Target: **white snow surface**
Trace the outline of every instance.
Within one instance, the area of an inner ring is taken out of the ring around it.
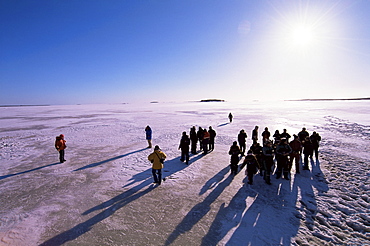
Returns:
[[[370,141],[370,101],[331,101],[325,102],[281,101],[240,103],[222,102],[197,102],[175,103],[48,106],[16,107],[0,107],[0,245],[370,245],[370,184],[369,179]],[[291,135],[296,134],[305,126],[310,133],[317,131],[322,137],[319,160],[311,159],[310,170],[296,174],[293,166],[290,180],[272,178],[272,185],[267,185],[257,173],[253,185],[247,184],[244,169],[234,176],[230,174],[228,150],[242,128],[248,133],[248,148],[251,144],[250,135],[255,125],[259,125],[259,136],[266,126],[272,132],[286,128]],[[180,162],[179,140],[183,131],[188,131],[192,126],[213,127],[217,133],[215,150],[205,155],[200,153],[190,156],[190,165]],[[152,184],[151,164],[146,158],[153,150],[147,148],[144,129],[149,124],[153,131],[153,145],[159,145],[168,156],[163,173],[167,180],[159,186]],[[67,162],[59,163],[58,154],[54,147],[55,136],[63,133],[67,142],[66,156]],[[233,123],[228,123],[228,112],[234,113]]]

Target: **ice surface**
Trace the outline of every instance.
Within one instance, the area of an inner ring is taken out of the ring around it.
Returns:
[[[197,102],[177,103],[48,106],[0,108],[0,245],[279,245],[369,245],[370,233],[370,184],[369,179],[370,141],[370,101],[281,102],[222,103],[218,102],[201,103]],[[260,127],[260,135],[266,126],[272,132],[286,128],[291,135],[306,127],[309,132],[317,131],[322,137],[319,161],[311,160],[310,170],[295,174],[294,166],[289,180],[278,180],[272,175],[272,185],[268,186],[257,173],[253,186],[246,184],[244,169],[235,176],[229,174],[229,160],[228,149],[241,129],[246,129],[249,147],[251,132],[256,124]],[[217,133],[215,150],[207,155],[191,155],[190,166],[180,162],[179,140],[183,131],[188,131],[193,126],[204,127],[212,126]],[[147,146],[144,129],[149,124],[153,130],[153,144],[161,147],[168,157],[163,171],[166,181],[159,187],[152,185],[151,164],[146,158],[152,151]],[[67,141],[66,162],[61,164],[54,146],[55,137],[63,132]],[[233,112],[234,120],[229,124],[227,114]]]

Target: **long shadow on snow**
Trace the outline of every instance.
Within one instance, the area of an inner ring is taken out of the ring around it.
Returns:
[[[123,158],[132,154],[133,154],[147,150],[147,148],[143,148],[143,149],[138,150],[125,154],[114,157],[106,160],[90,164],[80,168],[74,170],[74,171],[78,171],[94,167],[107,163],[111,161],[117,160],[118,159]]]
[[[90,230],[96,224],[107,218],[115,213],[119,209],[123,207],[133,201],[143,196],[153,190],[155,186],[147,186],[151,184],[152,181],[146,180],[135,187],[113,198],[107,202],[101,207],[106,209],[86,221],[81,223],[66,231],[62,233],[57,235],[41,244],[39,246],[57,246],[73,240],[77,238]],[[82,214],[87,214],[87,212],[93,212],[89,210]],[[143,187],[148,187],[141,191],[140,191]]]
[[[157,186],[149,186],[152,182],[151,173],[151,167],[143,172],[135,175],[131,180],[130,184],[123,186],[126,187],[135,183],[140,182],[139,184],[132,188],[115,197],[96,206],[82,213],[82,215],[87,215],[97,210],[105,209],[103,211],[84,222],[79,224],[68,230],[58,235],[57,235],[41,244],[39,246],[48,246],[61,245],[65,243],[73,240],[77,238],[87,232],[96,224],[107,218],[113,214],[119,209],[125,206],[131,202],[145,195],[154,189]],[[173,159],[165,162],[165,167],[168,166],[168,176],[182,170],[189,166],[185,164],[180,162],[180,157]],[[147,188],[143,190],[143,188]]]
[[[207,234],[203,237],[201,245],[217,245],[227,234],[229,239],[226,245],[237,245],[241,242],[246,245],[290,245],[292,237],[296,236],[299,229],[301,216],[298,211],[302,211],[306,213],[306,226],[312,230],[314,225],[312,217],[316,215],[317,205],[313,189],[314,186],[322,192],[329,190],[321,175],[317,181],[317,178],[321,171],[317,160],[316,165],[311,161],[312,168],[313,172],[305,171],[295,175],[291,191],[291,181],[272,179],[273,184],[270,186],[266,185],[260,176],[256,175],[254,185],[250,186],[246,184],[247,178],[244,179],[244,184],[235,195],[228,205],[222,204]],[[296,205],[299,190],[301,197],[299,201],[302,205],[299,209]]]
[[[228,122],[226,123],[224,123],[217,126],[218,127],[226,126],[227,125],[231,123]]]
[[[191,155],[189,162],[189,165],[186,164],[180,161],[181,157],[177,157],[173,159],[164,162],[164,167],[162,170],[162,178],[167,179],[165,180],[171,179],[171,175],[176,173],[184,169],[204,156],[203,154],[198,154],[196,155]],[[124,188],[132,185],[137,182],[139,182],[152,176],[151,168],[150,168],[145,171],[141,173],[135,174],[132,178],[128,180],[130,182],[123,186],[123,188]],[[148,164],[149,166],[152,164]]]
[[[303,179],[294,179],[293,190],[297,193],[299,189],[301,193],[301,200],[299,200],[301,206],[297,209],[305,213],[305,223],[307,227],[312,231],[314,230],[314,219],[317,214],[317,204],[313,187],[318,191],[318,195],[327,192],[329,188],[325,179],[322,173],[319,160],[316,160],[316,162],[311,158],[310,162],[312,171],[304,171],[303,174],[306,179],[302,180]],[[329,242],[332,240],[323,236],[321,236],[320,238]]]
[[[28,170],[12,174],[4,175],[5,176],[0,176],[0,180],[10,177],[19,175],[35,171],[45,168],[56,165],[61,164],[63,163],[58,162],[56,163],[50,164],[42,166]]]
[[[228,205],[222,204],[219,209],[215,218],[207,234],[203,237],[201,245],[217,245],[226,235],[229,239],[226,245],[240,245],[241,241],[245,245],[290,245],[290,240],[291,236],[286,234],[296,234],[299,227],[299,218],[292,216],[295,210],[294,207],[296,198],[290,191],[290,185],[289,181],[281,180],[277,180],[270,186],[264,183],[263,178],[256,174],[253,186],[247,184],[247,176],[243,181],[243,185],[233,197]],[[288,221],[288,229],[285,225],[284,221]]]
[[[216,188],[200,203],[194,206],[175,229],[169,236],[166,241],[165,245],[171,245],[177,238],[177,237],[186,232],[191,230],[193,226],[197,224],[211,209],[210,205],[220,196],[225,189],[232,181],[234,177],[232,174],[225,179],[221,182],[219,182]],[[224,177],[228,172],[230,166],[228,166],[223,169],[211,179],[213,183],[216,176],[218,181],[220,177]]]

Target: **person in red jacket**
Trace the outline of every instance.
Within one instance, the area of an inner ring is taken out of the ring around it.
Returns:
[[[291,170],[293,163],[294,159],[295,161],[295,165],[296,173],[300,173],[300,160],[301,156],[302,146],[301,142],[299,141],[299,137],[296,135],[292,135],[294,136],[294,140],[292,140],[289,144],[292,150],[291,154],[290,155],[289,167],[289,171]]]
[[[66,160],[64,158],[66,146],[66,140],[64,140],[64,136],[65,135],[61,134],[60,135],[56,137],[55,146],[56,150],[57,149],[59,153],[59,159],[61,163],[65,162]]]

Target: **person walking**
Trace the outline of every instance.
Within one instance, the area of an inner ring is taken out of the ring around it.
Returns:
[[[311,143],[312,141],[313,148],[315,155],[316,160],[318,160],[318,154],[319,144],[321,140],[321,136],[316,132],[314,131],[312,135],[310,137]]]
[[[240,147],[241,153],[242,151],[242,156],[244,156],[246,149],[246,141],[247,135],[244,130],[243,128],[238,135],[238,142]]]
[[[148,143],[148,147],[146,148],[152,148],[152,142],[151,144],[152,136],[152,130],[149,125],[148,126],[147,125],[145,129],[146,135],[146,139]]]
[[[61,134],[60,135],[56,137],[55,146],[56,149],[59,153],[59,159],[61,163],[64,163],[66,161],[65,158],[65,149],[67,148],[66,143],[66,139],[65,141],[64,136],[65,135]]]
[[[152,153],[148,156],[148,160],[152,163],[152,173],[154,181],[154,183],[160,185],[162,180],[162,170],[164,166],[163,163],[167,156],[166,155],[164,152],[163,153],[157,144],[154,149],[154,152]]]
[[[209,130],[208,133],[210,134],[209,145],[209,150],[213,151],[214,149],[215,138],[217,134],[216,135],[216,131],[211,127],[213,126],[209,126]]]
[[[294,134],[293,137],[294,138],[289,144],[292,150],[291,154],[290,155],[289,168],[289,172],[291,169],[294,161],[295,159],[295,165],[296,173],[299,174],[300,172],[300,160],[301,154],[300,154],[302,150],[302,145],[300,141],[299,140],[298,136]]]
[[[266,183],[270,185],[271,184],[271,180],[270,176],[272,171],[272,168],[274,164],[274,150],[272,141],[268,140],[265,144],[262,149],[263,157],[264,175],[264,179]]]
[[[183,132],[182,135],[178,149],[180,150],[181,148],[181,157],[180,161],[184,162],[185,160],[187,165],[189,164],[189,150],[190,140],[186,132]]]
[[[284,178],[287,180],[289,180],[288,173],[289,175],[289,168],[288,157],[292,151],[291,147],[287,144],[287,142],[285,138],[281,138],[279,143],[276,148],[277,169],[276,172],[276,179],[279,179],[283,173]]]
[[[239,146],[237,145],[237,141],[234,141],[232,146],[230,147],[229,151],[229,155],[231,155],[230,166],[231,174],[237,174],[238,169],[238,165],[240,158],[239,160],[239,156],[241,153]]]
[[[254,130],[252,132],[252,137],[253,143],[256,143],[258,140],[258,128],[260,127],[256,126],[255,126]]]
[[[195,126],[194,126],[190,129],[190,133],[191,147],[191,153],[195,155],[196,154],[196,150],[197,144],[198,139]]]
[[[246,169],[245,174],[247,175],[248,179],[248,184],[252,185],[253,183],[253,178],[259,168],[259,164],[256,157],[253,154],[251,150],[250,149],[247,153],[247,155],[244,160],[242,165],[246,165]]]
[[[233,116],[231,112],[230,112],[228,116],[230,123],[232,122],[233,118]]]

